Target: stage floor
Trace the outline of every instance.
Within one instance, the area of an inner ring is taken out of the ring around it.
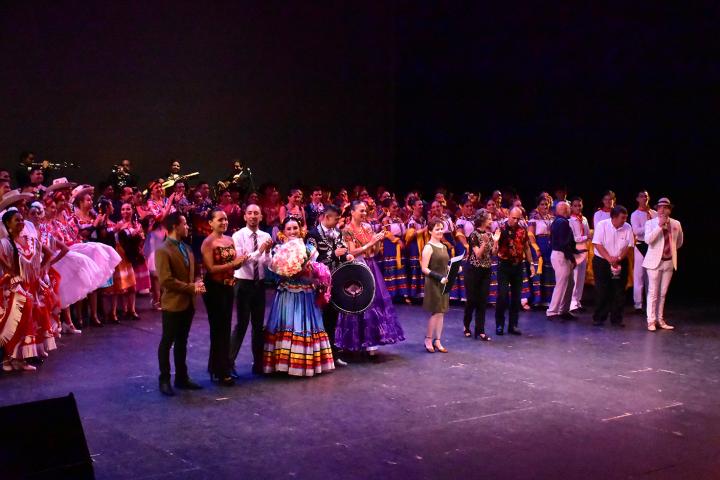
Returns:
[[[720,477],[720,324],[716,310],[669,308],[668,321],[678,326],[674,332],[646,332],[642,317],[628,314],[625,329],[591,327],[589,313],[572,323],[548,322],[541,312],[521,313],[522,337],[494,337],[493,309],[486,312],[493,342],[480,342],[462,337],[462,310],[456,306],[447,316],[444,342],[450,354],[427,354],[422,345],[427,315],[420,307],[397,306],[408,339],[398,345],[381,348],[382,363],[359,362],[314,378],[252,377],[248,347],[242,350],[237,366],[243,378],[231,389],[211,384],[205,372],[209,338],[204,309],[195,314],[188,353],[190,374],[206,388],[197,392],[181,391],[172,399],[158,393],[156,349],[160,333],[159,313],[142,312],[143,320],[88,330],[79,336],[65,336],[38,373],[0,375],[0,406],[75,393],[98,478],[256,479],[424,479],[447,478],[551,479],[630,478],[657,479],[708,479]]]

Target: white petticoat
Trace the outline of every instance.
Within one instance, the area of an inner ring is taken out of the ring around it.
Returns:
[[[98,287],[104,285],[113,275],[115,268],[120,262],[121,258],[117,252],[112,248],[104,244],[96,242],[88,242],[75,244],[70,247],[71,251],[84,255],[94,262],[97,266],[103,278]],[[61,282],[65,280],[64,277]]]
[[[90,293],[94,291],[107,280],[95,262],[85,255],[70,250],[63,258],[52,266],[61,276],[59,287],[59,293],[61,308],[65,308],[83,299]]]

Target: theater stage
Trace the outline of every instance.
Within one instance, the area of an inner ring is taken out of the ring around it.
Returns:
[[[181,391],[172,399],[158,393],[156,351],[160,330],[159,314],[142,311],[143,320],[88,330],[79,336],[66,336],[38,373],[0,375],[0,405],[5,405],[75,393],[98,478],[165,478],[416,479],[450,478],[583,479],[591,478],[716,479],[720,473],[720,330],[719,313],[700,306],[683,310],[670,304],[668,320],[679,327],[673,332],[646,332],[642,317],[627,314],[625,329],[592,327],[587,313],[577,323],[552,323],[539,312],[521,314],[522,337],[494,337],[490,344],[462,338],[461,310],[455,307],[448,315],[444,342],[450,354],[427,354],[422,347],[426,314],[418,307],[398,306],[407,341],[381,349],[382,363],[359,362],[315,378],[260,378],[251,375],[249,349],[242,350],[238,368],[244,377],[231,389],[211,384],[205,372],[208,347],[208,325],[203,311],[198,312],[190,337],[189,364],[191,375],[206,388],[198,392]]]

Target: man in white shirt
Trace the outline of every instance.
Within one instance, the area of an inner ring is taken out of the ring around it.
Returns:
[[[683,245],[683,232],[680,222],[670,217],[673,206],[669,199],[664,197],[659,200],[656,206],[658,216],[646,222],[645,227],[644,237],[648,245],[648,250],[643,263],[649,278],[647,300],[647,319],[649,331],[655,331],[659,327],[666,330],[673,330],[673,326],[666,323],[664,319],[664,306],[666,294],[674,271],[677,267],[677,250]]]
[[[628,217],[627,210],[622,206],[618,205],[611,210],[609,219],[601,220],[595,227],[592,243],[595,249],[595,255],[593,259],[593,270],[595,278],[596,308],[593,317],[593,325],[602,326],[610,313],[610,323],[616,326],[623,327],[622,319],[625,287],[628,275],[628,252],[634,245],[634,238],[631,226],[625,222]]]
[[[587,218],[582,214],[583,208],[583,199],[579,197],[573,197],[571,205],[571,209],[570,226],[573,232],[578,252],[576,256],[576,267],[573,272],[574,278],[574,285],[570,307],[570,312],[582,311],[583,309],[581,301],[584,288],[587,267],[588,243],[591,239],[589,226]]]
[[[633,284],[633,302],[636,313],[643,313],[643,295],[647,288],[648,278],[645,270],[642,265],[648,247],[645,241],[645,235],[644,231],[646,222],[651,219],[657,217],[657,212],[649,207],[649,194],[646,190],[638,191],[637,199],[638,208],[630,215],[630,221],[636,241],[634,249]]]
[[[269,234],[259,229],[259,225],[262,218],[260,207],[255,204],[251,204],[246,207],[244,215],[246,226],[232,235],[233,242],[238,256],[247,256],[245,262],[235,271],[234,275],[237,280],[236,289],[236,296],[237,322],[231,337],[231,344],[230,359],[233,366],[232,375],[235,379],[239,377],[234,365],[244,339],[249,324],[252,324],[252,345],[253,363],[252,372],[256,374],[262,374],[264,316],[266,303],[264,282],[265,268],[270,262],[270,250],[273,242]]]

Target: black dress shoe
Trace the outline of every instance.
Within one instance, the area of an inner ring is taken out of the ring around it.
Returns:
[[[612,323],[612,326],[619,328],[624,328],[625,326],[626,325],[622,322],[614,322],[616,323]]]
[[[227,377],[221,378],[218,383],[223,386],[233,386],[235,385],[235,381],[232,377],[228,376]]]
[[[522,333],[519,329],[515,328],[510,328],[512,329],[508,329],[508,333],[512,335],[522,335]]]
[[[571,312],[566,312],[560,315],[560,317],[564,320],[566,320],[573,321],[578,319],[578,317]]]
[[[239,373],[237,372],[235,368],[234,368],[231,370],[230,377],[234,379],[239,379],[240,377]]]
[[[562,319],[563,318],[559,315],[550,315],[545,318],[550,321],[557,321]]]
[[[196,383],[189,378],[187,379],[179,382],[176,380],[174,385],[176,389],[189,390],[199,390],[203,388],[202,386]]]
[[[504,336],[504,329],[501,327],[496,327],[496,335],[502,336],[503,334]]]
[[[160,392],[164,395],[167,396],[175,396],[175,393],[168,380],[168,382],[160,382],[159,387]]]

